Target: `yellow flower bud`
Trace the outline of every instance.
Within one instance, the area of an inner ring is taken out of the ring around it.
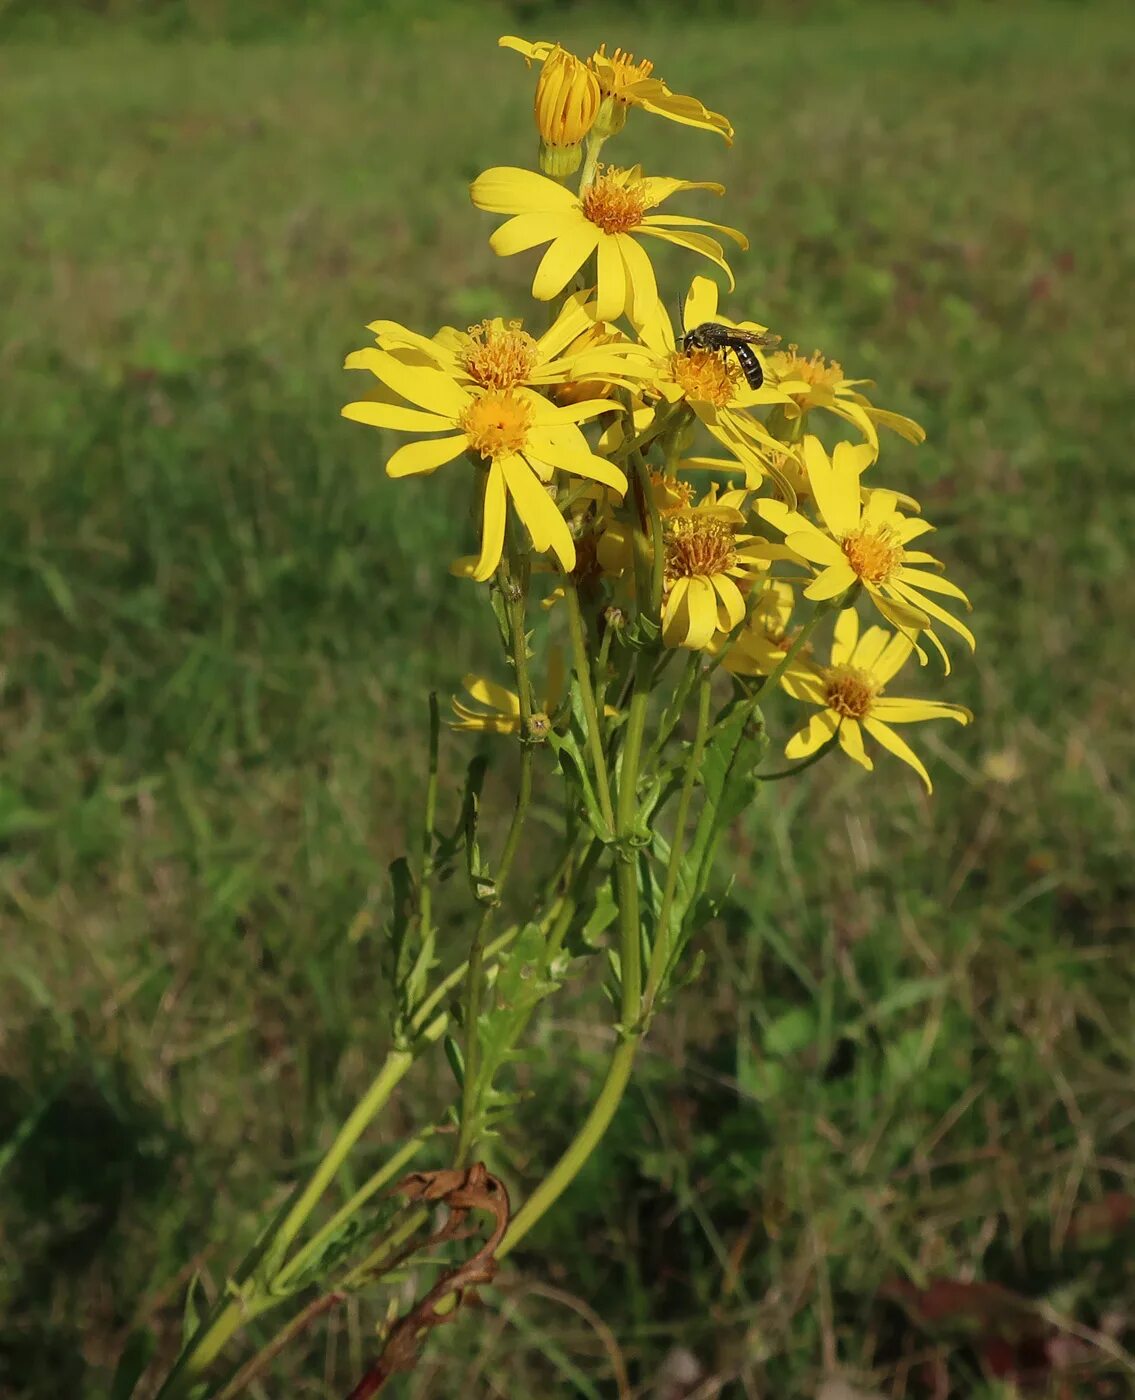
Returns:
[[[541,139],[540,165],[545,174],[560,177],[573,173],[581,161],[580,145],[593,126],[600,102],[599,81],[595,74],[573,54],[557,47],[545,61],[537,84],[534,107],[536,122]]]

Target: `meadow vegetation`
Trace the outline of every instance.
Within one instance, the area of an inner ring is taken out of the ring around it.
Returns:
[[[177,1352],[185,1294],[211,1299],[270,1203],[319,1152],[382,1053],[384,872],[415,817],[428,688],[447,694],[483,655],[489,615],[437,562],[469,547],[460,488],[448,518],[421,505],[441,484],[388,483],[378,439],[341,422],[342,360],[372,318],[461,326],[520,302],[532,262],[492,257],[486,220],[456,193],[487,162],[527,162],[534,138],[497,33],[624,43],[735,122],[735,150],[645,122],[626,141],[659,171],[727,183],[730,219],[753,235],[730,306],[888,386],[884,402],[927,426],[924,447],[888,439],[889,480],[907,481],[940,527],[952,575],[974,598],[978,652],[948,683],[977,722],[922,741],[937,787],[931,799],[897,762],[868,775],[833,761],[790,788],[767,790],[736,830],[723,916],[700,933],[701,976],[652,1031],[635,1086],[590,1167],[516,1255],[484,1307],[438,1337],[403,1395],[612,1395],[623,1364],[642,1393],[661,1396],[681,1357],[731,1396],[812,1396],[839,1371],[876,1395],[928,1395],[925,1358],[948,1357],[951,1395],[995,1395],[996,1338],[1055,1387],[1046,1339],[1059,1334],[1078,1394],[1130,1395],[1135,1337],[1132,1255],[1132,665],[1135,41],[1121,4],[776,6],[759,21],[721,12],[695,23],[670,7],[572,11],[558,29],[489,7],[255,35],[246,43],[87,21],[71,43],[15,29],[0,57],[2,455],[0,873],[0,1395],[102,1395],[135,1329],[152,1328],[159,1358]],[[605,1046],[593,998],[572,998],[538,1031],[517,1132],[493,1145],[495,1168],[521,1188],[581,1115]],[[346,1393],[378,1319],[355,1303],[281,1356],[260,1395]],[[419,1067],[384,1130],[392,1139],[436,1100],[440,1056]]]

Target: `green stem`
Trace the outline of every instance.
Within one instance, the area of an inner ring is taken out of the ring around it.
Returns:
[[[636,484],[636,496],[640,514],[641,529],[635,531],[636,561],[636,584],[645,585],[648,591],[640,593],[640,609],[656,624],[660,623],[665,557],[661,520],[651,483],[649,470],[641,451],[636,449],[630,456]]]
[[[838,727],[836,732],[813,753],[799,762],[782,769],[767,773],[759,773],[755,776],[759,782],[770,782],[782,780],[796,775],[804,771],[819,761],[837,746],[839,741]]]
[[[598,800],[601,812],[610,830],[614,831],[615,821],[600,718],[592,685],[590,665],[577,587],[574,579],[569,575],[563,582],[574,664],[586,721],[588,745],[595,774]]]
[[[475,1148],[482,1087],[479,1083],[480,1055],[478,1028],[484,989],[484,950],[487,934],[515,861],[531,797],[534,748],[531,739],[532,690],[529,676],[525,616],[527,569],[514,543],[510,542],[507,567],[501,567],[501,584],[506,599],[512,657],[516,676],[519,710],[520,767],[516,803],[495,876],[494,902],[485,908],[475,930],[467,965],[464,1016],[464,1056],[460,1129],[453,1165],[460,1168],[469,1158]]]
[[[435,1129],[430,1128],[417,1135],[406,1143],[349,1198],[282,1268],[273,1281],[274,1290],[284,1285],[301,1273],[311,1260],[317,1258],[325,1246],[372,1196],[384,1187],[421,1149],[434,1134]]]
[[[662,978],[670,962],[672,947],[670,928],[671,911],[684,852],[686,826],[694,787],[700,770],[710,723],[711,685],[709,677],[704,674],[699,681],[697,727],[686,767],[675,820],[674,832],[655,932],[655,938],[643,1002],[643,1022],[648,1025]]]
[[[566,1151],[513,1218],[496,1255],[498,1261],[510,1252],[550,1208],[574,1179],[604,1135],[625,1092],[630,1076],[639,1040],[638,1035],[629,1035],[620,1041],[611,1059],[602,1089],[586,1120]]]
[[[597,170],[599,155],[607,137],[598,136],[593,133],[587,140],[584,158],[580,173],[579,192],[582,195],[594,181]]]
[[[410,1006],[416,1003],[424,990],[424,981],[432,964],[436,933],[432,919],[432,887],[434,872],[434,838],[438,785],[440,722],[437,692],[431,692],[429,698],[429,766],[423,818],[419,890],[419,935],[426,954],[416,962],[421,974],[417,984],[407,989]]]

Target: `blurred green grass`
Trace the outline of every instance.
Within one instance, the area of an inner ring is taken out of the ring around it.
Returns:
[[[0,1394],[103,1393],[118,1350],[139,1318],[176,1347],[182,1293],[194,1266],[216,1289],[272,1190],[302,1167],[349,1105],[382,1047],[381,878],[413,812],[425,689],[451,689],[490,636],[469,592],[443,570],[465,541],[464,502],[453,482],[387,483],[380,439],[337,418],[350,386],[338,366],[379,313],[423,327],[522,309],[529,259],[495,260],[463,187],[485,165],[529,160],[528,79],[494,37],[523,23],[449,9],[433,17],[232,45],[202,37],[153,44],[127,27],[85,26],[82,44],[11,44],[0,53],[0,362],[3,764],[0,787],[0,1186],[9,1223],[0,1275]],[[990,1277],[1094,1326],[1135,1299],[1122,1240],[1088,1256],[1069,1242],[1077,1206],[1130,1186],[1131,822],[1132,310],[1135,39],[1119,5],[958,5],[685,20],[669,9],[641,10],[617,34],[604,14],[578,9],[556,27],[564,43],[623,42],[736,122],[736,147],[636,117],[622,149],[660,170],[727,184],[727,199],[697,207],[751,233],[734,304],[879,383],[878,399],[927,425],[924,448],[888,441],[882,468],[924,501],[954,575],[973,596],[980,652],[941,688],[979,713],[966,734],[926,742],[937,785],[929,804],[894,764],[869,777],[832,768],[761,801],[737,839],[725,917],[702,935],[706,972],[664,1022],[610,1141],[519,1262],[600,1309],[644,1385],[672,1345],[687,1347],[736,1394],[809,1394],[834,1363],[892,1377],[910,1339],[875,1295],[887,1278]],[[404,1393],[609,1394],[606,1354],[574,1312],[529,1297],[508,1329],[467,1320]],[[502,1170],[530,1179],[584,1107],[604,1045],[587,1001],[541,1032],[523,1138],[500,1146]],[[278,1364],[296,1394],[341,1394],[373,1319],[356,1314]]]

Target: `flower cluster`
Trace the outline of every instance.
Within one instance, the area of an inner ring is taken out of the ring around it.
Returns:
[[[480,583],[511,578],[549,578],[548,609],[568,586],[583,603],[597,682],[617,694],[619,654],[683,650],[722,667],[744,694],[776,692],[806,710],[785,747],[787,758],[809,764],[831,746],[870,769],[866,738],[908,763],[930,787],[924,766],[891,726],[941,717],[967,723],[970,714],[955,704],[889,697],[885,691],[905,661],[935,655],[949,672],[945,633],[974,646],[974,637],[957,613],[969,603],[933,555],[917,547],[932,529],[913,498],[877,480],[881,428],[917,445],[925,435],[914,421],[873,404],[860,380],[817,350],[808,357],[756,319],[732,319],[719,308],[719,283],[695,272],[681,300],[680,325],[671,320],[650,255],[659,244],[678,247],[709,264],[735,293],[725,242],[746,249],[743,232],[669,207],[683,196],[724,192],[716,182],[675,178],[599,159],[606,143],[623,132],[632,109],[733,139],[728,120],[654,76],[650,63],[602,46],[584,59],[555,44],[505,37],[499,42],[539,67],[534,100],[538,169],[493,166],[470,185],[473,205],[500,220],[488,241],[501,258],[539,251],[530,289],[534,300],[554,305],[528,322],[496,316],[466,330],[446,326],[426,336],[387,319],[371,324],[376,344],[351,354],[346,366],[369,374],[368,387],[342,411],[350,419],[410,437],[386,461],[389,476],[425,475],[460,460],[479,530],[479,551],[454,569]],[[472,677],[467,686],[476,705],[456,701],[457,728],[512,732],[522,729],[520,699],[498,683]],[[827,664],[818,659],[815,629],[826,617],[835,625]],[[879,619],[861,631],[858,608]],[[539,716],[554,737],[555,714]]]

